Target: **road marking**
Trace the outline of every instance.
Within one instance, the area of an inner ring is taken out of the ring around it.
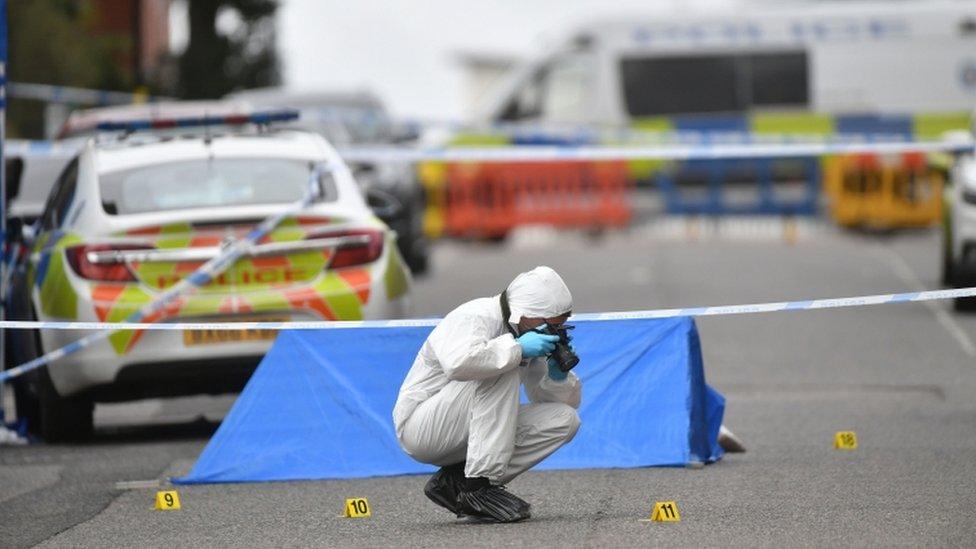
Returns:
[[[962,327],[945,310],[933,301],[923,301],[924,305],[931,311],[939,323],[957,342],[965,354],[971,357],[976,357],[976,345]],[[925,291],[925,286],[921,280],[900,254],[888,247],[879,247],[889,260],[895,274],[916,291]]]
[[[161,481],[157,479],[153,479],[151,480],[120,481],[115,483],[115,489],[120,490],[146,489],[153,488],[157,488],[161,485]]]

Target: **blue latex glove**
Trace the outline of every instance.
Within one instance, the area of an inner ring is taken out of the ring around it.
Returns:
[[[559,336],[543,334],[533,331],[529,331],[516,339],[522,348],[522,358],[532,358],[545,356],[551,353],[555,348],[555,343],[559,341]]]
[[[568,372],[563,372],[558,366],[558,365],[553,357],[549,357],[547,361],[548,367],[548,374],[550,378],[556,381],[564,381],[568,376]]]

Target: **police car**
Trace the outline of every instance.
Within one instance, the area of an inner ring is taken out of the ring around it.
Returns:
[[[264,114],[203,121],[205,126],[218,121],[211,131],[181,133],[182,126],[200,126],[200,120],[160,120],[128,122],[110,128],[115,136],[90,139],[57,179],[38,221],[25,237],[31,251],[16,268],[8,310],[10,317],[46,321],[120,321],[149,304],[220,252],[223,245],[248,233],[262,221],[302,199],[314,179],[319,197],[301,213],[287,217],[244,257],[197,291],[183,294],[163,310],[147,318],[148,322],[197,321],[254,321],[353,320],[405,317],[411,278],[395,244],[395,234],[374,215],[341,158],[321,136],[310,132],[274,129]],[[94,402],[240,390],[276,335],[269,331],[122,331],[17,380],[15,387],[18,416],[27,418],[30,429],[49,441],[82,438],[92,432]],[[9,364],[19,364],[81,338],[86,332],[49,330],[9,331]],[[153,129],[164,133],[141,133],[138,129]]]
[[[287,125],[292,128],[307,129],[320,134],[332,145],[338,147],[356,145],[399,142],[412,136],[392,123],[379,100],[369,93],[292,93],[274,89],[239,91],[221,100],[173,101],[144,104],[103,107],[73,111],[59,131],[58,140],[64,146],[95,133],[99,125],[108,122],[124,122],[152,117],[185,118],[204,116],[221,116],[228,117],[245,115],[257,109],[296,109],[300,114],[300,120]],[[368,200],[383,202],[379,207],[373,204],[375,213],[397,233],[397,244],[402,256],[415,275],[424,274],[428,268],[429,249],[427,238],[423,231],[422,218],[426,203],[423,187],[415,178],[412,164],[358,162],[349,166],[357,183],[366,192]],[[18,199],[12,207],[21,205]],[[34,168],[37,163],[33,162],[28,166]]]

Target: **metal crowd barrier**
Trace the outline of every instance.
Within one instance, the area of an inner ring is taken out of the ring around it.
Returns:
[[[816,215],[818,211],[821,172],[819,159],[812,157],[795,159],[765,158],[721,159],[684,162],[676,166],[659,170],[651,176],[651,182],[661,192],[666,213],[673,214],[713,215]],[[735,194],[755,190],[755,197],[748,200],[736,200]],[[787,185],[798,186],[800,193],[787,194],[778,189]]]

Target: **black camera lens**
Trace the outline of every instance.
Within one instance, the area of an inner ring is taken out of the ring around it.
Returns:
[[[547,325],[540,331],[549,335],[555,335],[559,337],[559,341],[555,343],[555,348],[551,356],[552,356],[560,370],[567,373],[579,363],[579,358],[569,346],[570,342],[568,335],[568,330],[574,329],[574,326],[564,324],[557,327]]]

